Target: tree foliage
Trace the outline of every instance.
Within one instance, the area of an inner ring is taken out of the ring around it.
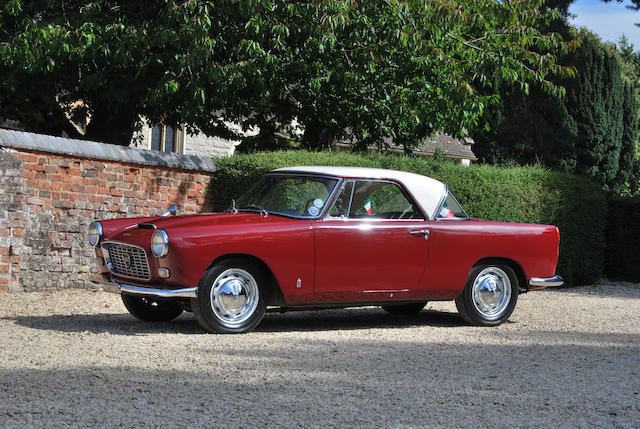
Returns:
[[[501,84],[502,104],[491,109],[487,117],[492,129],[474,134],[476,145],[473,150],[483,161],[493,163],[505,163],[514,162],[520,164],[540,162],[551,168],[585,175],[593,178],[606,190],[623,191],[630,180],[636,153],[635,143],[638,135],[638,106],[636,93],[637,75],[633,79],[623,73],[624,61],[612,46],[603,45],[595,35],[581,29],[578,35],[583,42],[581,47],[574,53],[561,59],[578,70],[577,78],[561,81],[568,91],[564,99],[550,97],[538,88],[533,88],[530,97],[525,97],[509,84]]]
[[[632,4],[625,6],[628,8],[634,10],[640,10],[640,0],[630,0],[628,1]],[[625,1],[626,0],[603,0],[601,1],[606,2],[608,3],[614,1],[621,3]]]
[[[563,89],[550,81],[549,76],[571,74],[571,69],[557,65],[556,55],[574,47],[555,33],[542,30],[559,12],[544,8],[542,0],[503,2],[491,0],[374,0],[370,1],[338,0],[289,2],[260,0],[223,0],[218,2],[158,0],[141,1],[95,0],[11,0],[3,2],[0,24],[0,117],[19,120],[27,129],[57,134],[63,131],[77,137],[126,144],[142,117],[154,122],[181,123],[210,135],[231,136],[238,131],[226,125],[231,121],[246,129],[258,126],[263,133],[273,132],[278,126],[297,119],[305,129],[304,143],[310,147],[324,146],[335,137],[347,134],[360,146],[380,143],[385,136],[410,147],[437,129],[456,134],[476,126],[485,107],[498,99],[492,90],[478,90],[491,84],[490,76],[497,70],[504,81],[517,85],[525,91],[534,83],[553,95],[562,95]],[[85,135],[78,134],[68,118],[83,123],[90,119]]]
[[[0,16],[0,75],[0,116],[19,120],[26,129],[57,134],[64,131],[75,137],[100,140],[120,144],[129,144],[133,130],[142,115],[152,120],[171,119],[175,111],[171,108],[172,98],[180,89],[173,77],[177,75],[195,75],[194,66],[199,66],[212,51],[215,43],[209,36],[210,22],[205,22],[207,5],[195,3],[186,8],[164,1],[139,2],[66,0],[62,2],[50,0],[12,0],[4,2]],[[80,135],[68,118],[79,124],[90,120],[84,135]]]

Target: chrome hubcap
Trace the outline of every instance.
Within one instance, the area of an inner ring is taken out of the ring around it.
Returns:
[[[511,283],[507,274],[501,269],[497,267],[487,267],[480,272],[474,281],[472,288],[472,295],[474,307],[488,320],[495,320],[501,317],[509,304],[511,296]]]
[[[211,307],[214,314],[223,325],[232,328],[240,325],[252,316],[257,307],[259,299],[259,291],[257,283],[251,274],[243,269],[235,268],[230,268],[221,273],[216,279],[211,289],[210,296]]]

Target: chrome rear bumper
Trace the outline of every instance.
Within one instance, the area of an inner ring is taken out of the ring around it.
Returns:
[[[172,289],[160,289],[150,288],[138,285],[125,284],[114,280],[108,281],[94,279],[90,279],[91,282],[102,287],[106,290],[133,295],[144,296],[152,296],[162,298],[197,298],[197,287],[171,290]],[[117,292],[115,289],[117,286]]]
[[[558,275],[554,275],[553,277],[549,278],[530,278],[529,281],[530,290],[540,289],[548,287],[554,287],[561,286],[565,283],[562,277]]]

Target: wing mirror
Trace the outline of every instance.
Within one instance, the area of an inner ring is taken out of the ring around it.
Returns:
[[[162,216],[166,217],[171,216],[175,216],[177,212],[177,207],[174,205],[172,205],[168,210],[161,215]]]

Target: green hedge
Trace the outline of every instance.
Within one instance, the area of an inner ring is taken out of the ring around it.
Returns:
[[[560,258],[558,271],[569,284],[588,284],[600,279],[603,269],[606,205],[604,196],[591,181],[580,177],[554,172],[538,167],[526,167],[506,168],[474,165],[467,167],[430,159],[389,155],[361,155],[339,152],[284,151],[241,155],[216,160],[218,168],[211,183],[215,210],[224,210],[229,207],[231,199],[238,196],[264,173],[275,168],[299,165],[337,165],[386,168],[414,172],[432,177],[448,184],[456,197],[471,216],[490,220],[550,224],[559,226],[561,234]]]
[[[605,274],[610,278],[636,282],[640,282],[640,197],[628,198],[614,198],[609,199],[608,206],[608,224],[606,234],[607,238]]]

